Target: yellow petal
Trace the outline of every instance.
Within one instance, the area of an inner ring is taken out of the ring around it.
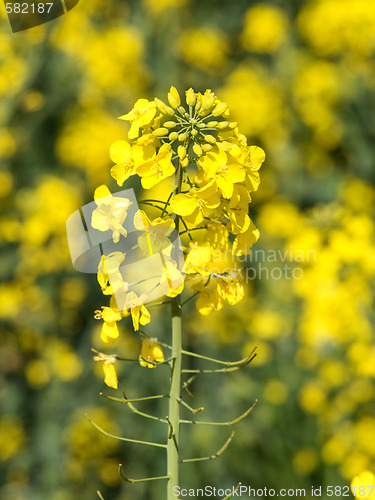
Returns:
[[[113,364],[105,362],[103,365],[104,377],[104,381],[107,386],[113,388],[117,389],[118,387],[118,381],[116,371]]]
[[[111,196],[111,193],[106,185],[100,185],[95,191],[94,196],[94,200],[97,201],[98,199],[103,198],[107,196]]]
[[[122,140],[118,140],[113,143],[110,148],[109,152],[111,160],[115,163],[122,163],[126,161],[130,161],[131,159],[131,148],[130,144],[126,141]]]
[[[186,195],[182,193],[179,193],[172,198],[171,203],[171,207],[172,211],[178,215],[184,216],[192,214],[198,205],[198,200],[194,197]]]
[[[115,321],[111,322],[104,322],[102,328],[101,335],[101,339],[106,343],[112,343],[117,339],[119,335],[119,331],[117,325],[118,324]]]

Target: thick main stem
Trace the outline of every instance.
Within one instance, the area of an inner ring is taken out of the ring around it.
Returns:
[[[167,463],[169,480],[168,483],[168,491],[167,500],[176,500],[176,489],[174,494],[174,487],[179,486],[179,437],[180,415],[180,408],[178,400],[180,396],[181,384],[181,370],[182,348],[182,315],[181,300],[180,295],[173,299],[172,304],[172,354],[173,360],[171,376],[171,380],[169,404],[169,420],[171,428],[167,445]]]
[[[182,360],[182,316],[181,295],[178,295],[172,299],[171,307],[172,317],[172,363],[170,393],[169,394],[169,415],[170,431],[168,436],[167,449],[167,468],[169,478],[167,492],[167,500],[175,500],[174,488],[179,485],[179,438],[180,416],[180,408],[179,401],[181,388]],[[175,182],[173,194],[177,194],[181,191],[182,177],[182,167],[179,161],[175,176]],[[175,213],[173,217],[175,223],[176,231],[179,232],[179,217]]]

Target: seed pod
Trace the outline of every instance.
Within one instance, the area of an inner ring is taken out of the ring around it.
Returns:
[[[182,160],[186,157],[187,151],[185,146],[179,145],[177,151],[178,155],[180,159],[181,160]]]
[[[158,128],[152,132],[152,135],[156,137],[159,137],[167,135],[169,131],[168,130],[168,129],[164,127],[159,127],[161,128]]]
[[[195,106],[196,102],[196,96],[193,89],[191,87],[190,89],[186,91],[186,101],[187,105],[191,106]]]

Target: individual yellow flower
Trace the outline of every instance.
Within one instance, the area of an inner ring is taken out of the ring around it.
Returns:
[[[205,217],[210,215],[214,209],[220,205],[220,197],[217,191],[216,184],[213,179],[204,186],[199,188],[195,187],[191,188],[188,193],[179,193],[174,196],[171,201],[171,208],[174,213],[183,217],[188,222],[197,225],[201,223]]]
[[[169,289],[169,292],[165,294],[169,297],[175,297],[183,292],[184,286],[184,278],[182,274],[177,267],[176,262],[167,260],[169,261],[165,261],[165,266],[162,273],[160,281],[160,285],[162,289]]]
[[[175,228],[175,224],[173,220],[169,218],[165,219],[158,217],[151,221],[143,210],[138,210],[134,217],[134,225],[136,229],[144,233],[138,239],[138,243],[142,251],[143,255],[150,256],[171,246],[171,242],[168,237]]]
[[[102,185],[95,190],[94,198],[97,208],[93,211],[91,219],[91,224],[93,228],[104,232],[111,229],[113,236],[112,236],[114,243],[118,243],[121,233],[125,238],[127,235],[127,231],[123,228],[123,224],[127,215],[127,211],[131,204],[129,200],[125,198],[117,197],[112,196],[109,190],[105,185]]]
[[[217,285],[218,293],[222,299],[227,301],[231,305],[235,305],[244,298],[244,288],[242,283],[239,278],[236,278],[229,276],[219,280]]]
[[[120,290],[126,292],[128,289],[128,284],[124,281],[120,271],[119,272],[119,267],[125,259],[125,255],[121,252],[113,252],[107,256],[102,255],[98,268],[97,279],[104,295],[112,295]]]
[[[138,297],[134,291],[130,291],[126,297],[124,305],[124,309],[130,309],[132,319],[135,332],[139,330],[139,324],[144,325],[149,324],[151,317],[149,312],[145,306],[144,302],[148,297],[144,294]]]
[[[214,259],[214,252],[209,244],[200,245],[196,242],[190,242],[190,249],[185,261],[184,270],[186,274],[199,274],[207,278],[210,274],[210,265]]]
[[[117,321],[120,321],[122,317],[118,310],[110,307],[103,306],[101,311],[96,311],[95,318],[98,319],[103,319],[104,321],[101,332],[101,337],[104,343],[112,343],[118,338],[119,334],[118,326],[117,325]]]
[[[172,151],[169,143],[164,143],[156,153],[149,159],[137,167],[137,174],[141,177],[141,181],[143,188],[150,189],[166,178],[174,174],[175,168],[171,160],[172,158]]]
[[[351,483],[351,488],[352,492],[355,496],[355,498],[361,499],[365,498],[369,500],[375,500],[375,475],[370,471],[366,470],[354,477]]]
[[[139,356],[139,362],[142,367],[155,368],[156,364],[164,361],[164,357],[163,352],[160,346],[157,342],[157,339],[151,338],[145,338],[142,342],[141,352]]]
[[[131,176],[136,174],[136,170],[133,158],[131,152],[132,148],[130,144],[126,141],[122,140],[118,140],[113,143],[110,148],[110,157],[112,161],[116,164],[112,167],[110,172],[112,177],[116,180],[119,186],[122,186],[125,181]]]
[[[232,250],[234,255],[238,256],[247,255],[250,253],[251,246],[257,242],[260,236],[260,232],[251,219],[250,220],[250,225],[248,229],[244,232],[237,235],[233,243]]]
[[[116,389],[118,388],[118,380],[117,375],[114,364],[117,360],[116,356],[112,356],[106,355],[102,353],[98,353],[98,355],[93,357],[95,361],[103,361],[104,383],[109,387]]]
[[[242,43],[245,48],[250,51],[262,53],[271,53],[279,48],[286,38],[288,25],[288,21],[282,9],[278,7],[262,4],[255,4],[246,12],[245,21],[245,26],[241,38]]]
[[[206,233],[205,238],[207,242],[212,248],[217,249],[222,252],[226,252],[229,247],[229,232],[225,224],[208,221],[206,228]]]
[[[156,105],[154,101],[149,101],[146,99],[140,99],[136,101],[133,109],[128,113],[118,118],[129,121],[131,123],[131,127],[128,133],[128,139],[134,139],[138,137],[140,128],[146,127],[151,125],[153,121],[156,114]]]

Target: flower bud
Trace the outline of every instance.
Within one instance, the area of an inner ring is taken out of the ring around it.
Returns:
[[[189,165],[189,161],[188,157],[185,157],[182,161],[181,159],[181,163],[182,167],[187,167]]]
[[[178,140],[181,142],[185,141],[188,137],[188,133],[184,132],[186,133],[182,133],[178,135]]]
[[[181,160],[182,160],[186,157],[187,151],[185,146],[179,145],[177,151],[178,155],[180,159]]]
[[[237,127],[238,125],[238,123],[236,122],[230,122],[228,126],[230,129],[233,129]]]
[[[216,128],[218,124],[218,121],[211,121],[207,123],[207,127],[210,128]]]
[[[200,122],[195,125],[200,128],[201,128],[201,129],[206,127],[206,124],[202,122]]]
[[[213,136],[209,134],[208,134],[206,135],[205,136],[205,141],[211,144],[215,144],[216,142],[216,138]]]
[[[156,137],[159,137],[167,135],[169,131],[168,130],[168,129],[164,127],[159,127],[161,128],[158,128],[152,132],[152,135]]]
[[[197,144],[194,144],[193,146],[193,150],[195,154],[199,157],[202,156],[203,152],[201,146]]]
[[[169,128],[167,129],[171,128],[174,128],[177,124],[176,122],[172,121],[166,121],[163,125],[163,126]]]
[[[178,133],[176,132],[171,132],[169,135],[169,139],[170,141],[174,141],[178,139]]]
[[[191,106],[195,106],[196,102],[196,96],[193,89],[191,87],[190,89],[186,91],[186,101],[187,105]]]
[[[195,107],[196,111],[198,112],[201,108],[202,104],[201,101],[198,101]]]
[[[189,119],[189,115],[186,112],[185,108],[183,106],[179,106],[178,109],[178,110],[181,114],[182,115],[186,117],[186,115]]]
[[[207,153],[208,152],[212,150],[212,146],[209,144],[203,144],[202,146],[202,150]]]
[[[229,126],[229,122],[227,121],[221,121],[223,122],[218,122],[217,128],[221,130],[227,128]]]
[[[214,117],[219,116],[223,114],[227,109],[228,108],[228,104],[224,102],[219,102],[213,110],[212,113]]]
[[[212,95],[212,96],[208,98],[205,102],[202,107],[203,110],[209,110],[214,104],[216,100],[216,96]]]
[[[180,106],[181,102],[179,94],[177,90],[173,85],[170,89],[170,91],[168,94],[168,100],[173,109],[177,109]]]
[[[191,134],[193,137],[197,136],[198,132],[196,129],[192,129]]]
[[[174,115],[174,110],[165,104],[164,102],[157,98],[155,98],[154,101],[158,109],[164,114]]]

